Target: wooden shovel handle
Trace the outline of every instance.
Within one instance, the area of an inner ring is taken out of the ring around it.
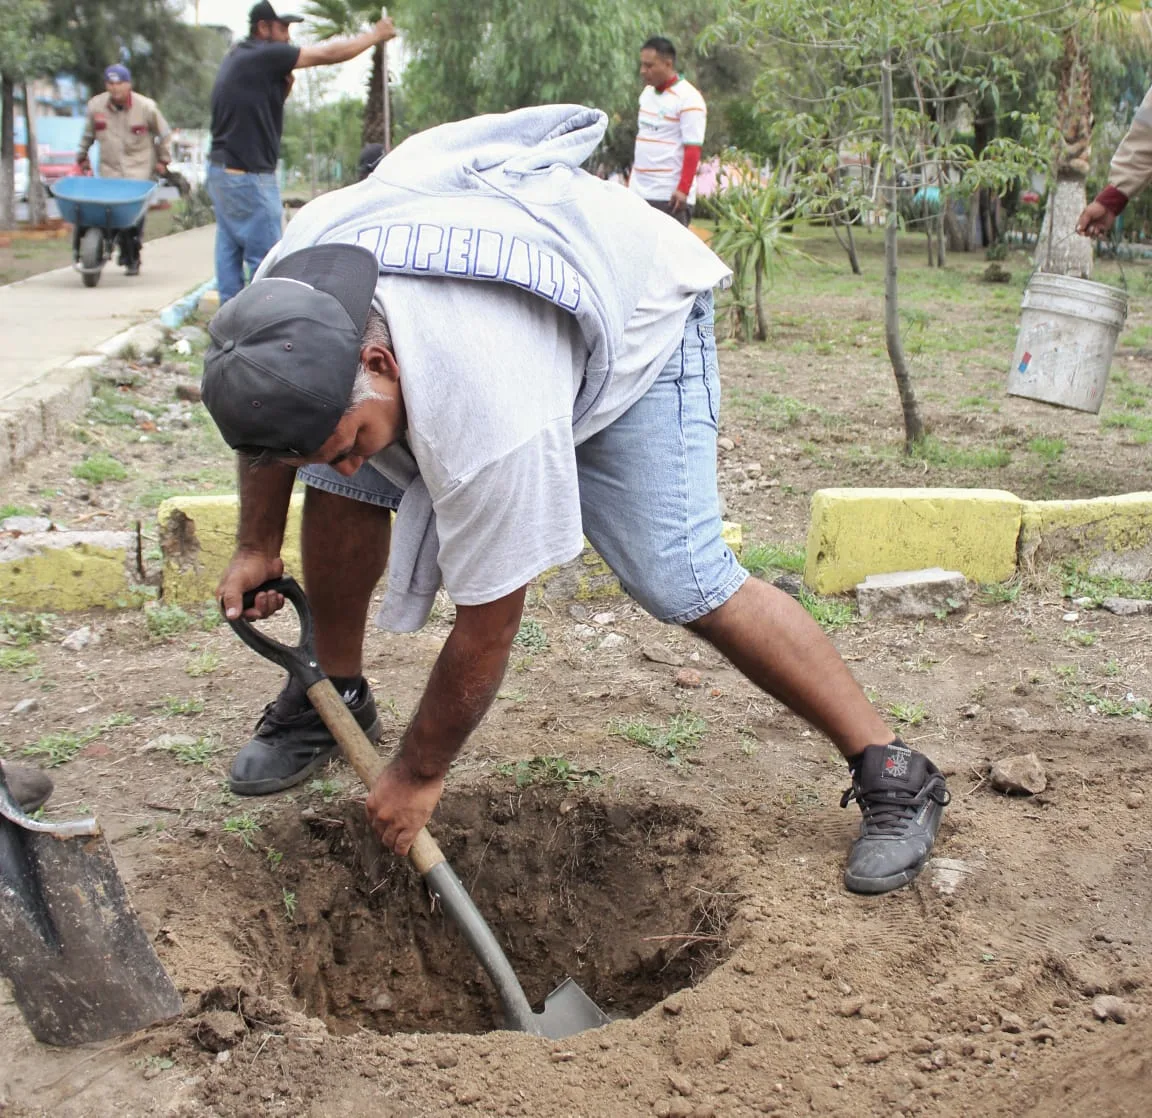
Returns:
[[[328,678],[322,678],[307,689],[308,698],[334,736],[344,755],[366,787],[372,788],[385,766],[345,703]],[[423,877],[446,858],[427,829],[422,827],[410,849],[408,858]]]

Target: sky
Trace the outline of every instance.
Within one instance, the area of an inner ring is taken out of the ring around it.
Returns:
[[[199,0],[199,18],[201,23],[228,26],[233,32],[236,39],[246,37],[248,30],[247,14],[254,0]],[[333,96],[338,97],[342,95],[363,96],[365,86],[371,67],[371,52],[365,52],[356,58],[331,69],[337,76],[332,88]],[[303,0],[282,0],[282,10],[286,13],[302,14]],[[184,5],[183,16],[186,22],[195,23],[196,4],[189,2]],[[293,41],[300,41],[303,37],[300,24],[293,27]]]

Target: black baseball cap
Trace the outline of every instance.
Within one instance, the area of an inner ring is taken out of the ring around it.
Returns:
[[[378,277],[377,257],[362,247],[344,244],[326,244],[297,251],[280,259],[261,277],[224,304],[208,325],[211,340],[205,359],[201,398],[230,447],[252,454],[267,453],[304,457],[313,453],[329,438],[347,408],[359,364],[363,337]]]
[[[260,21],[277,22],[288,24],[304,21],[302,16],[294,14],[278,14],[268,0],[262,0],[251,7],[249,14],[249,25],[253,26]]]

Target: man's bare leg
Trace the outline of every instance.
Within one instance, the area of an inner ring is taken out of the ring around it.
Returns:
[[[386,567],[390,542],[391,516],[390,510],[306,486],[301,545],[303,565],[303,579],[315,623],[315,640],[320,665],[328,676],[348,678],[361,675],[363,642],[371,597]]]
[[[863,815],[860,834],[850,854],[844,880],[848,889],[861,893],[883,893],[912,881],[928,861],[948,796],[943,776],[927,757],[899,743],[876,712],[825,634],[800,605],[781,591],[751,577],[723,606],[688,626],[724,654],[746,677],[825,733],[850,763],[853,783],[841,806],[857,800]]]
[[[880,718],[823,630],[798,603],[781,591],[757,579],[749,578],[724,605],[687,626],[714,646],[750,680],[827,735],[846,758],[855,757],[868,746],[890,742],[895,737]]]
[[[388,509],[310,487],[306,487],[302,533],[303,578],[314,620],[316,648],[320,665],[344,696],[349,708],[370,739],[380,734],[380,726],[372,694],[362,680],[363,639],[372,594],[386,567],[390,540],[391,514]],[[231,769],[230,788],[240,795],[264,795],[292,788],[328,762],[337,746],[299,684],[291,679],[261,718],[254,736],[239,752]]]

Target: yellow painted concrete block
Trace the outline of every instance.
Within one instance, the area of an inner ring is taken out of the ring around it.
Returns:
[[[812,497],[805,574],[805,584],[820,594],[847,592],[870,574],[936,567],[960,571],[977,582],[1003,581],[1014,574],[1024,502],[1007,491],[972,489],[838,489],[818,490]]]
[[[1073,556],[1095,572],[1121,575],[1135,581],[1143,581],[1152,576],[1152,493],[1144,492],[1082,500],[1024,502],[1019,561],[1031,570],[1042,569],[1054,561]]]
[[[175,497],[161,503],[157,513],[163,564],[163,600],[168,604],[197,605],[214,599],[215,588],[234,551],[239,509],[238,497],[233,496]],[[303,494],[297,493],[292,498],[282,556],[286,572],[299,578],[301,574],[299,539]]]
[[[43,531],[24,534],[0,545],[0,600],[22,609],[42,609],[60,612],[98,608],[122,608],[138,606],[155,592],[135,577],[136,536],[128,532],[98,532]]]

